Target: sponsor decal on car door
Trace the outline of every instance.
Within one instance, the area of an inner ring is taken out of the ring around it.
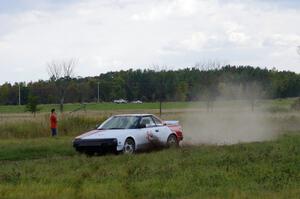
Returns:
[[[137,144],[136,142],[138,149],[143,149],[147,147],[148,147],[149,143],[148,139],[147,138],[147,133],[148,129],[146,128],[139,128],[141,129],[136,129],[136,132],[135,137],[137,141]]]
[[[142,128],[143,133],[144,137],[147,141],[146,142],[146,147],[150,147],[152,143],[157,141],[158,140],[157,138],[153,136],[155,132],[156,128],[156,125],[151,116],[145,116],[141,118],[140,125],[144,126],[146,128]]]
[[[152,117],[156,125],[156,128],[154,128],[154,136],[157,137],[160,143],[165,144],[167,141],[168,137],[170,133],[170,131],[169,127],[165,126],[162,122],[162,121],[157,118],[153,116],[154,117]]]

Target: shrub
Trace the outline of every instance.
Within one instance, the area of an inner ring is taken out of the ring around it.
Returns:
[[[38,98],[35,96],[29,96],[28,100],[28,104],[26,106],[25,111],[28,111],[35,115],[36,115],[36,112],[40,111],[40,108],[38,106]]]
[[[300,98],[297,98],[291,105],[291,110],[299,111],[300,109]]]

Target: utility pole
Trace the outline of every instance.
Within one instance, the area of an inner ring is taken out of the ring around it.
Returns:
[[[160,94],[159,99],[159,114],[161,118],[162,112],[162,99],[163,85],[162,78],[160,78],[160,89],[159,96]]]
[[[97,101],[99,104],[100,100],[99,97],[100,99],[99,91],[100,93],[100,82],[98,82],[98,93],[97,91],[98,95]]]
[[[21,91],[20,84],[20,83],[18,84],[19,88],[19,105],[21,105],[21,92],[20,89]]]
[[[161,118],[162,112],[162,101],[160,97],[159,108],[159,114]]]

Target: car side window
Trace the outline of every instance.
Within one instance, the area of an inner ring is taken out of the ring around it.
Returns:
[[[140,120],[140,124],[145,124],[146,127],[150,127],[155,126],[155,124],[153,120],[150,116],[145,116],[147,117],[142,117],[141,122]]]
[[[154,116],[152,117],[154,121],[157,126],[163,126],[163,125],[162,121],[157,118]]]

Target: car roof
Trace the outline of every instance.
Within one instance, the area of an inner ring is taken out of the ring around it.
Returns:
[[[153,116],[153,114],[120,114],[116,115],[113,116],[131,116],[135,117],[146,116]]]

